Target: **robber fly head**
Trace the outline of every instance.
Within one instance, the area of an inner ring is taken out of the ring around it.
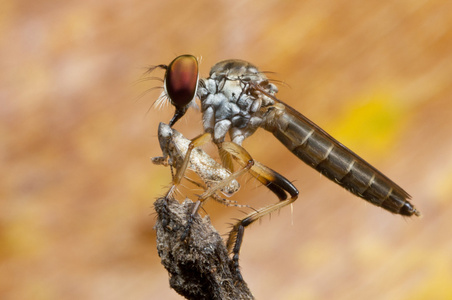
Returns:
[[[177,57],[167,66],[163,66],[166,70],[164,81],[164,89],[169,100],[176,110],[172,119],[170,120],[169,125],[172,126],[184,115],[188,108],[191,101],[195,98],[198,85],[199,71],[197,58],[191,55],[182,55]]]

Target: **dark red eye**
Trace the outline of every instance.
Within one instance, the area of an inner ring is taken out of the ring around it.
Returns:
[[[191,55],[182,55],[177,57],[168,65],[165,76],[164,86],[169,99],[174,106],[178,109],[180,109],[188,105],[195,96],[198,82],[198,74],[199,72],[197,59]]]

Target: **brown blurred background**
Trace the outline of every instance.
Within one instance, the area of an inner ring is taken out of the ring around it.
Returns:
[[[159,111],[150,107],[159,94],[158,90],[145,92],[161,83],[142,79],[147,66],[167,64],[177,55],[189,53],[202,58],[201,71],[205,77],[214,63],[231,57],[249,60],[288,85],[280,85],[279,98],[303,113],[397,182],[413,196],[413,203],[424,213],[422,218],[405,218],[388,213],[353,196],[321,176],[293,156],[269,133],[259,132],[243,144],[255,158],[279,171],[294,182],[301,192],[292,214],[288,208],[247,229],[241,255],[242,272],[257,299],[452,299],[452,293],[452,129],[452,2],[446,1],[190,1],[5,1],[0,3],[0,198],[0,299],[181,299],[169,286],[167,273],[160,264],[155,243],[153,200],[164,192],[171,179],[169,169],[153,165],[148,158],[162,154],[156,139],[158,122],[168,122],[173,112],[171,106]],[[275,197],[253,180],[244,177],[242,190],[233,199],[240,201],[252,198],[248,203],[255,207],[276,201]],[[226,234],[231,219],[244,215],[239,210],[208,202],[204,208],[221,234]],[[190,138],[201,133],[200,113],[193,110],[175,126]],[[162,77],[164,72],[155,71],[152,75]]]

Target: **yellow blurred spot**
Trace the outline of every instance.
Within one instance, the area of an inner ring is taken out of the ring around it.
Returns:
[[[384,243],[380,240],[373,237],[367,237],[369,238],[364,238],[355,241],[355,259],[359,264],[367,269],[373,269],[378,267],[378,266],[385,258],[390,256],[391,249]]]
[[[444,173],[442,173],[438,179],[436,186],[433,191],[436,195],[435,199],[436,199],[444,204],[451,201],[449,196],[452,194],[452,169],[448,168]]]
[[[403,126],[404,120],[400,118],[401,113],[401,108],[396,98],[389,93],[380,92],[361,95],[355,100],[351,101],[344,109],[344,113],[337,119],[328,127],[333,128],[331,134],[354,151],[359,152],[363,152],[375,155],[381,155],[388,152],[390,147],[398,136]]]
[[[334,255],[333,251],[334,247],[333,247],[327,243],[321,242],[316,243],[312,243],[305,245],[299,249],[297,257],[298,257],[297,261],[306,269],[310,269],[314,270],[319,268],[323,266],[329,262],[330,258]]]
[[[428,260],[429,260],[428,268],[421,273],[424,278],[419,286],[410,294],[405,298],[410,300],[423,299],[452,299],[452,270],[450,267],[450,254],[446,251],[442,251],[429,256]]]
[[[24,209],[18,217],[12,222],[4,224],[5,229],[0,236],[0,260],[7,258],[31,259],[38,256],[49,245],[49,241],[42,231],[39,230],[39,226],[31,209]]]

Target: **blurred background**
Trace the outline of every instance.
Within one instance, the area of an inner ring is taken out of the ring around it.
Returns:
[[[0,3],[0,177],[0,298],[5,299],[182,299],[169,286],[167,273],[158,259],[155,242],[153,201],[165,192],[171,180],[170,169],[151,164],[150,157],[161,155],[157,140],[157,127],[160,121],[168,122],[174,112],[171,106],[158,111],[151,106],[160,93],[161,82],[146,79],[145,71],[152,65],[167,64],[178,55],[189,53],[201,58],[201,76],[207,76],[211,66],[222,59],[237,58],[251,61],[265,71],[274,71],[269,77],[283,81],[278,97],[305,115],[390,177],[409,192],[423,217],[404,218],[368,204],[322,177],[291,154],[269,133],[260,131],[243,143],[254,158],[292,179],[302,194],[291,210],[287,207],[247,229],[241,255],[242,273],[257,299],[452,299],[452,205],[452,1],[359,1],[355,0],[287,1],[74,1],[5,1]],[[241,180],[242,190],[232,199],[257,207],[277,201],[273,194],[246,176]],[[208,202],[204,208],[221,234],[226,234],[233,219],[244,215],[239,209]],[[202,132],[200,111],[192,110],[175,127],[190,139]],[[156,70],[150,75],[162,78],[164,72]]]

